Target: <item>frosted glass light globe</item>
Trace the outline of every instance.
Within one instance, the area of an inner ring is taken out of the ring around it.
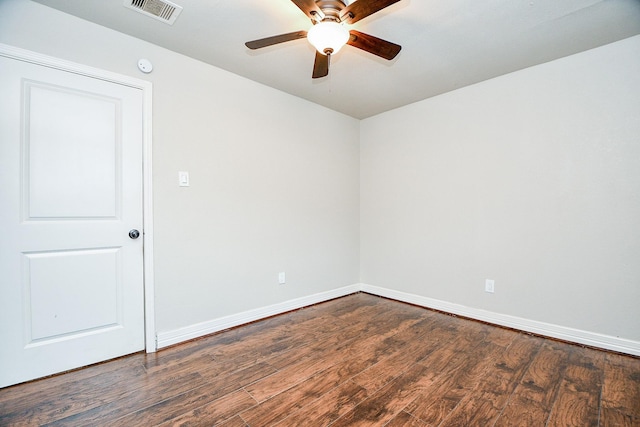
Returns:
[[[335,54],[346,44],[350,36],[349,31],[342,25],[336,22],[320,22],[312,27],[307,34],[308,41],[322,54]]]

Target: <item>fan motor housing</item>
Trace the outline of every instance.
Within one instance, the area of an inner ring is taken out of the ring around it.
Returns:
[[[346,7],[345,3],[339,0],[317,0],[316,4],[322,11],[325,16],[324,20],[328,18],[331,20],[340,21],[340,12]]]

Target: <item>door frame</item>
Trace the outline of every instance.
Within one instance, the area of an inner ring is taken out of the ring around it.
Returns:
[[[143,251],[143,272],[145,335],[145,349],[148,354],[157,351],[157,346],[155,322],[153,250],[152,158],[152,83],[147,81],[80,64],[31,51],[0,43],[0,56],[89,77],[135,88],[141,90],[143,95],[143,149]]]

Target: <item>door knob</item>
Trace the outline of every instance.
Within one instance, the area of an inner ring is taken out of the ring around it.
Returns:
[[[132,239],[136,239],[140,236],[140,232],[138,230],[134,229],[133,229],[129,231],[129,237]]]

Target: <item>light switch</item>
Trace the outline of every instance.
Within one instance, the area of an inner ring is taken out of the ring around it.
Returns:
[[[189,185],[189,173],[185,171],[180,171],[179,173],[178,171],[179,182],[179,186],[184,187],[188,187]]]

